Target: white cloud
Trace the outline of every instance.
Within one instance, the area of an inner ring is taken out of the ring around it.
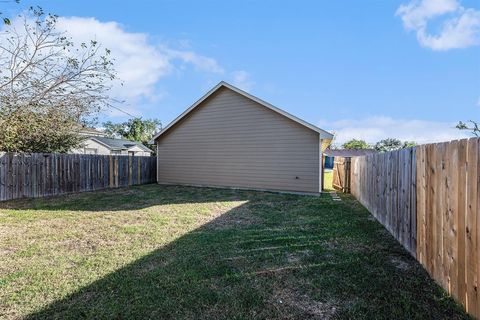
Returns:
[[[178,59],[182,62],[192,64],[197,70],[202,71],[221,74],[224,73],[224,69],[219,65],[215,59],[203,56],[196,53],[192,51],[187,51],[175,50],[163,47],[164,52],[168,55],[169,58],[174,59]]]
[[[238,70],[233,72],[232,73],[233,85],[234,85],[245,91],[250,91],[256,83],[252,81],[249,73],[243,70]]]
[[[133,99],[146,98],[151,99],[156,97],[155,85],[159,79],[172,71],[173,67],[167,56],[163,55],[152,45],[148,43],[148,35],[141,33],[132,33],[124,31],[121,25],[115,22],[101,22],[93,18],[68,17],[70,18],[60,18],[58,22],[57,28],[62,31],[66,32],[76,44],[84,42],[88,43],[92,39],[97,40],[102,46],[111,50],[112,56],[115,60],[115,68],[118,73],[119,79],[124,82],[124,87],[116,86],[112,93],[122,99]]]
[[[415,30],[421,28],[426,27],[428,20],[433,18],[439,16],[456,11],[459,7],[457,0],[425,0],[421,1],[415,0],[407,4],[404,4],[399,7],[396,14],[401,17],[405,27],[410,30]]]
[[[321,127],[328,128],[331,132],[335,132],[335,144],[340,145],[349,140],[354,138],[364,140],[369,143],[373,144],[385,138],[396,138],[405,141],[414,141],[418,143],[425,143],[447,141],[468,137],[468,134],[455,128],[456,123],[403,119],[395,119],[390,117],[380,116],[356,120],[347,119],[331,122],[325,122],[320,124]]]
[[[158,88],[159,81],[176,70],[184,69],[186,65],[193,66],[196,71],[217,74],[224,72],[221,66],[212,58],[201,55],[191,50],[187,50],[172,48],[163,43],[153,43],[147,33],[141,33],[129,32],[120,24],[116,22],[102,22],[94,18],[76,17],[61,17],[58,22],[57,29],[66,32],[72,39],[74,43],[88,42],[93,39],[98,41],[102,46],[111,50],[111,54],[115,61],[115,68],[118,74],[118,78],[123,82],[123,86],[116,84],[110,93],[116,98],[127,101],[122,108],[138,116],[141,111],[138,107],[143,99],[150,101],[156,101],[168,94]],[[116,115],[117,111],[111,114]]]
[[[234,84],[246,90],[250,90],[254,84],[248,72],[241,70],[228,73],[214,58],[196,53],[188,39],[181,39],[168,42],[153,40],[149,34],[129,31],[120,23],[113,21],[104,22],[92,17],[60,17],[56,27],[59,32],[64,32],[77,45],[95,40],[104,48],[109,49],[114,60],[114,67],[120,81],[116,81],[110,93],[111,98],[126,101],[118,107],[132,115],[139,116],[157,101],[169,95],[162,82],[168,77],[191,68],[195,72],[206,74],[205,80],[206,84],[211,81],[218,82],[218,77],[223,76],[232,80]],[[23,28],[23,18],[18,17],[12,21],[12,26],[1,26],[0,30],[12,27],[21,33]],[[114,117],[126,117],[121,110],[110,109],[104,111],[107,116]],[[25,14],[29,21],[29,16]]]
[[[461,6],[459,0],[413,0],[406,4],[401,5],[397,10],[396,15],[401,17],[405,29],[411,31],[415,31],[418,41],[423,46],[435,50],[446,50],[458,48],[464,48],[476,45],[480,45],[480,11]],[[437,34],[432,34],[428,32],[428,27],[432,19],[443,17],[442,24],[440,30]]]

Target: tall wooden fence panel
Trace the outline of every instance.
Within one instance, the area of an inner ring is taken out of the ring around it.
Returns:
[[[29,197],[42,197],[55,195],[120,187],[139,184],[151,183],[156,181],[156,157],[143,157],[71,154],[46,154],[34,153],[30,154],[18,153],[0,153],[0,201]]]
[[[399,151],[353,158],[351,164],[351,192],[394,236],[401,244],[411,252],[437,282],[441,285],[458,301],[462,304],[470,315],[480,319],[480,252],[480,138],[473,138],[456,141],[424,145]]]
[[[417,214],[418,228],[417,255],[418,259],[432,277],[439,283],[466,308],[467,312],[478,318],[480,314],[480,296],[477,289],[480,274],[479,253],[480,236],[479,201],[479,138],[426,145],[417,147]]]
[[[415,159],[416,155],[414,147],[402,150],[351,158],[351,192],[394,237],[414,256],[416,255],[416,200]]]

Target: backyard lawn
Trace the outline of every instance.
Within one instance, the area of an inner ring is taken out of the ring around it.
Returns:
[[[164,187],[153,184],[129,188],[43,199],[16,201],[0,204],[0,317],[7,319],[20,318],[77,319],[81,318],[126,319],[283,319],[458,319],[467,318],[458,306],[428,276],[418,263],[350,196],[341,195],[342,201],[333,201],[329,193],[318,197],[217,189],[180,187]]]
[[[325,170],[324,173],[324,180],[323,187],[324,185],[324,190],[328,192],[330,191],[334,191],[333,185],[333,171],[331,170]]]

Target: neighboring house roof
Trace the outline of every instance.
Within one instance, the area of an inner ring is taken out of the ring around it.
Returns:
[[[94,136],[89,138],[103,145],[112,150],[126,150],[131,149],[131,148],[136,146],[143,150],[144,151],[151,152],[152,150],[145,146],[141,143],[139,142],[121,139],[117,139],[105,137],[98,137]]]
[[[150,142],[153,144],[156,139],[166,132],[178,122],[182,119],[192,111],[210,96],[218,90],[223,87],[230,89],[237,93],[258,103],[263,106],[288,118],[320,134],[321,139],[332,140],[334,135],[309,123],[299,118],[294,116],[283,110],[274,106],[269,103],[262,100],[238,88],[223,81],[222,81],[214,87],[201,98],[179,116],[175,119],[162,130],[155,135]]]
[[[94,128],[84,127],[82,127],[78,129],[78,134],[84,136],[91,136],[102,137],[106,137],[107,134]]]
[[[331,157],[337,157],[335,156],[342,157],[348,157],[363,156],[375,153],[377,153],[377,151],[373,149],[328,149],[324,151],[324,155]]]

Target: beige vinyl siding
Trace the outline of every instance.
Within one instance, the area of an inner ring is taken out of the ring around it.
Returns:
[[[319,133],[293,121],[227,88],[221,88],[204,101],[194,110],[157,139],[158,175],[158,183],[247,188],[315,193],[319,192],[319,170],[320,164]]]

